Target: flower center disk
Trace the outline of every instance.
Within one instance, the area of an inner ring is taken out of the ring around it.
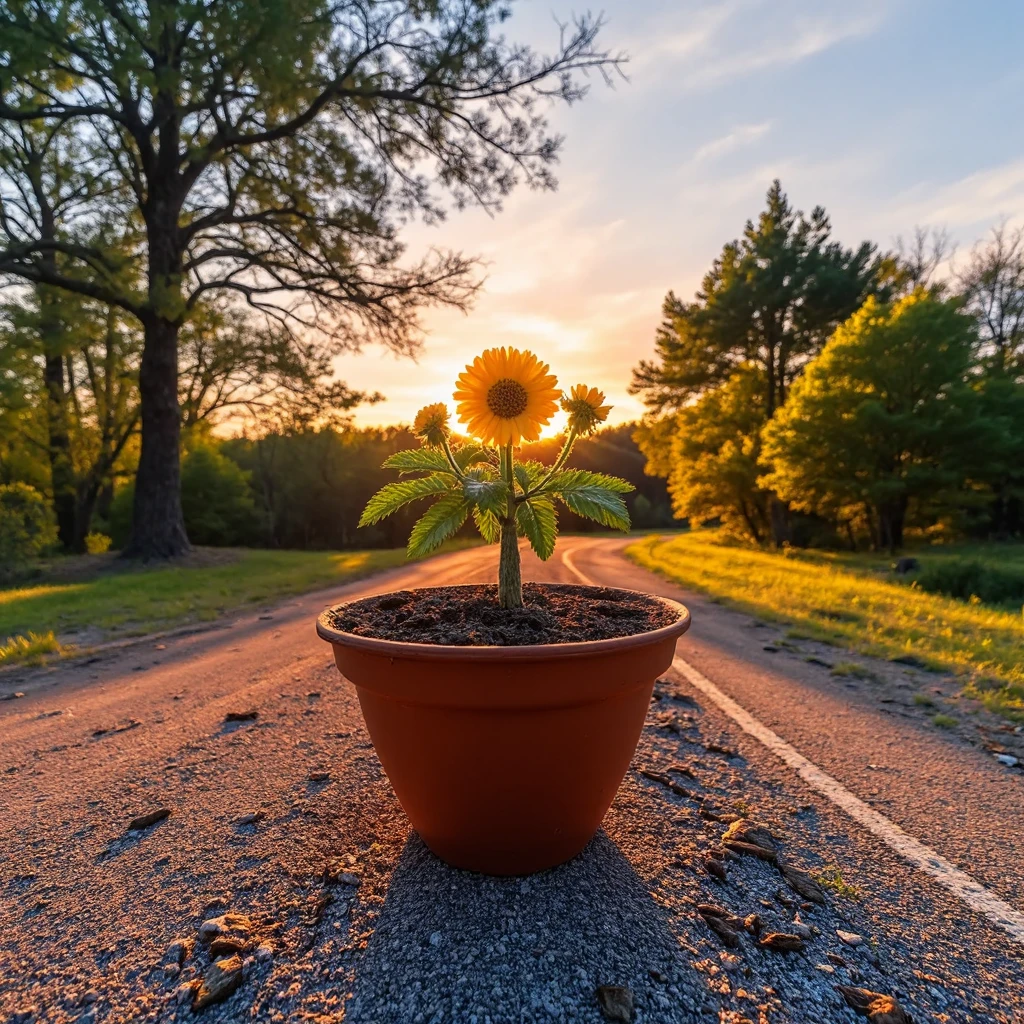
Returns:
[[[504,419],[511,419],[520,415],[526,410],[528,402],[528,393],[521,383],[509,378],[502,378],[493,384],[488,390],[486,400],[488,408],[497,416]]]

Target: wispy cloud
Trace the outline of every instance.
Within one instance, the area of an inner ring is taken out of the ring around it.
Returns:
[[[755,124],[739,125],[727,134],[703,144],[697,149],[692,158],[692,163],[709,162],[720,158],[736,150],[757,140],[770,131],[772,124],[771,120]]]
[[[881,27],[894,5],[870,0],[853,12],[836,6],[825,10],[817,0],[727,0],[702,7],[684,9],[670,28],[660,26],[631,44],[632,63],[638,82],[657,77],[664,86],[664,74],[670,66],[678,71],[672,82],[675,91],[696,92],[757,73],[791,66],[847,42],[871,36]]]

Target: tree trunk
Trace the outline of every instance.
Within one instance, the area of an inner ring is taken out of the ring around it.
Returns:
[[[150,196],[144,210],[148,241],[148,310],[143,317],[144,341],[139,374],[141,425],[141,452],[135,487],[132,534],[123,556],[147,560],[175,558],[188,552],[190,547],[184,524],[180,490],[180,449],[181,421],[178,398],[178,336],[186,314],[182,293],[182,265],[183,255],[179,219],[183,197],[177,174],[176,126],[170,113],[168,96],[157,96],[154,115],[163,121],[158,167],[150,180]]]
[[[44,381],[46,400],[47,446],[51,479],[52,499],[60,544],[67,551],[81,550],[76,543],[76,482],[72,454],[64,369],[65,326],[59,312],[56,296],[47,287],[39,287],[38,294],[40,313],[40,336],[44,357]]]
[[[879,526],[879,547],[885,547],[892,555],[903,546],[903,534],[907,503],[905,498],[895,498],[880,503],[878,512]]]
[[[180,491],[180,423],[177,382],[177,364],[179,324],[154,314],[144,321],[144,345],[139,374],[141,409],[141,452],[135,487],[132,535],[123,553],[125,557],[147,560],[173,558],[187,553],[190,547],[184,524]]]
[[[777,548],[781,548],[790,541],[791,537],[789,518],[789,506],[778,498],[773,496],[769,500],[769,511],[773,544]]]

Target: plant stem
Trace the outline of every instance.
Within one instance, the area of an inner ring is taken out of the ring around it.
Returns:
[[[542,479],[516,499],[517,504],[540,492],[552,477],[560,470],[567,460],[572,450],[577,434],[572,430],[567,437],[559,456]]]
[[[516,608],[523,607],[521,565],[516,524],[516,504],[513,465],[513,450],[511,443],[505,447],[502,468],[508,491],[505,517],[501,521],[499,573],[498,587],[499,603],[502,608]]]

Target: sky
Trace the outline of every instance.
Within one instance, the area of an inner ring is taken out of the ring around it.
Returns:
[[[580,382],[602,388],[613,405],[610,423],[636,419],[644,408],[627,390],[632,366],[650,354],[666,291],[690,298],[716,254],[763,208],[765,191],[777,176],[796,209],[827,208],[837,238],[850,247],[867,238],[887,248],[919,226],[946,229],[962,257],[997,221],[1024,217],[1024,60],[1024,4],[1016,0],[879,0],[718,0],[611,0],[605,8],[604,48],[628,53],[627,79],[607,88],[597,76],[584,102],[550,110],[552,128],[564,135],[556,193],[518,190],[495,217],[478,210],[454,211],[440,226],[410,225],[404,233],[411,257],[434,245],[481,256],[486,280],[471,312],[426,311],[424,348],[415,363],[372,346],[337,358],[337,375],[356,388],[383,392],[387,401],[357,409],[357,424],[408,423],[423,403],[450,400],[455,376],[480,350],[500,344],[532,349],[549,364],[564,388]],[[573,12],[562,0],[519,0],[506,27],[508,36],[549,53],[557,43],[557,22]]]

